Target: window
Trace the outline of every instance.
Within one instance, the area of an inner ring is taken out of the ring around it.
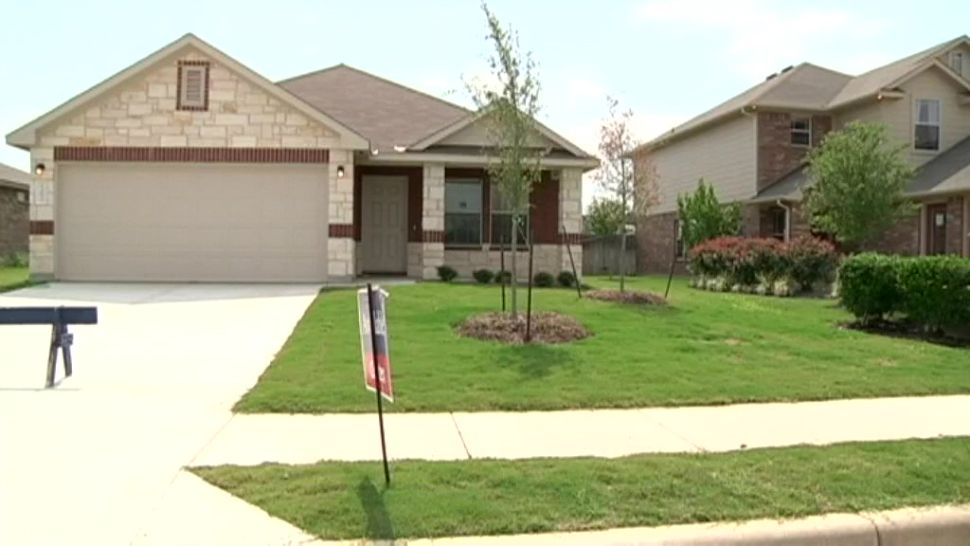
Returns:
[[[491,187],[491,236],[490,240],[493,245],[510,245],[513,231],[512,226],[512,219],[511,208],[507,203],[494,183]],[[517,236],[516,247],[526,247],[528,243],[529,223],[528,213],[519,216],[519,226],[515,231]]]
[[[207,110],[208,106],[209,64],[203,61],[180,61],[178,67],[177,110],[193,110],[202,111]]]
[[[482,241],[482,180],[471,178],[445,180],[445,244],[452,246],[471,246],[480,245]]]
[[[810,117],[792,117],[790,124],[790,140],[792,145],[799,146],[803,146],[807,147],[811,145],[811,139],[812,125]]]
[[[962,51],[952,51],[949,55],[949,61],[948,63],[951,69],[962,76],[964,73],[964,56]]]
[[[769,226],[770,232],[768,235],[780,241],[786,241],[787,211],[780,207],[773,207],[768,211],[769,217]]]
[[[934,151],[940,149],[940,131],[941,109],[940,100],[919,99],[916,103],[914,146],[916,150],[929,150]]]
[[[684,258],[686,254],[685,242],[683,236],[683,226],[679,219],[674,220],[676,234],[675,247],[675,258]]]

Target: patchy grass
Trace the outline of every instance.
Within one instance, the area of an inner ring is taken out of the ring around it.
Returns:
[[[970,438],[846,444],[824,447],[793,447],[707,455],[645,455],[614,459],[477,460],[456,462],[399,461],[392,465],[392,488],[384,490],[380,463],[322,463],[300,466],[270,464],[254,467],[229,466],[192,469],[199,477],[323,539],[419,537],[529,533],[765,518],[786,518],[836,512],[848,512],[970,502]]]
[[[396,400],[389,411],[548,410],[552,409],[661,406],[961,393],[970,392],[970,351],[838,328],[838,324],[852,318],[831,300],[765,297],[689,289],[685,279],[676,279],[667,306],[636,306],[577,298],[573,290],[541,289],[534,293],[534,309],[571,314],[593,333],[591,337],[566,344],[514,346],[459,337],[453,327],[469,316],[499,309],[500,297],[498,286],[430,283],[389,287],[389,320]],[[354,291],[322,291],[256,386],[235,405],[238,412],[373,412],[373,397],[364,390]],[[629,289],[663,293],[665,277],[628,279]],[[587,281],[598,288],[615,288],[617,284],[599,277]]]
[[[8,291],[29,286],[32,284],[29,278],[29,267],[0,267],[0,292]]]

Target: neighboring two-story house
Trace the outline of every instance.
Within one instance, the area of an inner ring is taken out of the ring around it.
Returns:
[[[970,237],[966,223],[970,215],[970,38],[963,36],[855,77],[807,63],[784,69],[754,87],[633,150],[633,154],[647,154],[659,177],[660,203],[638,221],[639,269],[647,271],[665,270],[674,255],[683,254],[677,222],[677,196],[695,189],[700,178],[714,186],[721,201],[743,203],[743,235],[788,239],[811,230],[802,206],[803,190],[809,182],[805,167],[807,151],[820,144],[826,134],[856,120],[884,123],[894,140],[907,146],[907,156],[918,171],[905,193],[919,204],[919,213],[900,221],[871,246],[876,250],[909,255],[945,253],[970,256]]]

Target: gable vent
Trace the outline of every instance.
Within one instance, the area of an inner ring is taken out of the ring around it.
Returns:
[[[208,110],[209,63],[202,61],[180,61],[178,68],[178,99],[177,110]]]

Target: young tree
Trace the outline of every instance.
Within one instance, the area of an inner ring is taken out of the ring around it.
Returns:
[[[537,132],[535,118],[539,108],[538,96],[540,87],[531,54],[520,54],[517,33],[504,27],[483,1],[482,8],[487,18],[488,38],[495,50],[489,60],[489,66],[498,88],[480,84],[471,90],[475,102],[485,122],[493,149],[487,151],[491,155],[488,169],[490,178],[511,211],[511,277],[510,310],[514,317],[517,313],[517,272],[516,255],[518,234],[524,232],[522,221],[528,212],[530,192],[540,173],[541,148],[530,146],[530,141]]]
[[[619,276],[621,293],[625,288],[625,257],[628,232],[626,226],[635,214],[646,214],[647,210],[656,203],[656,171],[650,163],[646,153],[640,153],[636,162],[630,156],[630,152],[636,147],[637,143],[630,126],[633,114],[629,109],[620,111],[618,99],[607,97],[608,107],[608,116],[601,126],[599,149],[602,162],[597,173],[597,179],[604,190],[611,194],[620,205],[623,221],[620,227],[620,249],[617,272]]]
[[[832,234],[849,249],[857,249],[888,228],[899,218],[912,212],[912,205],[903,197],[903,191],[914,175],[914,171],[902,155],[906,146],[892,146],[885,125],[853,121],[839,131],[827,135],[822,145],[810,153],[808,173],[812,185],[807,191],[807,205],[814,226]]]
[[[594,198],[587,212],[587,225],[590,232],[595,235],[601,236],[614,235],[620,232],[620,230],[628,220],[624,213],[621,201],[610,198]]]
[[[688,193],[678,196],[678,208],[683,240],[687,248],[691,248],[704,241],[718,237],[738,234],[740,230],[741,216],[741,209],[739,204],[735,203],[724,205],[720,203],[712,186],[700,178],[697,190],[692,194]]]

